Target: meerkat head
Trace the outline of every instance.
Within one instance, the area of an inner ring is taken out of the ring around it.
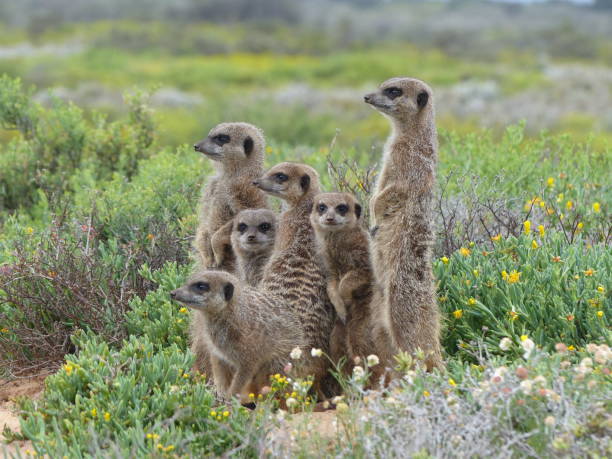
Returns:
[[[262,190],[270,195],[278,197],[294,205],[307,196],[311,196],[319,192],[319,177],[317,172],[312,167],[302,164],[285,162],[276,165],[269,170],[259,179],[253,183]]]
[[[238,250],[250,253],[257,253],[271,250],[274,244],[276,228],[276,216],[273,211],[266,209],[248,209],[240,212],[234,218],[231,239],[233,247]]]
[[[428,85],[417,79],[401,77],[396,77],[383,82],[379,87],[377,91],[364,96],[364,101],[383,114],[393,119],[403,121],[431,111],[433,104],[432,90]]]
[[[222,312],[227,308],[231,306],[238,284],[238,280],[232,275],[228,273],[219,271],[202,271],[191,276],[185,285],[175,290],[170,293],[171,298],[193,309],[209,314],[217,314]]]
[[[353,228],[360,222],[362,211],[362,207],[350,193],[321,193],[315,196],[311,213],[311,223],[314,229],[318,231],[338,231]]]
[[[249,166],[255,164],[263,164],[265,141],[262,131],[258,128],[250,124],[241,122],[233,122],[229,123],[222,123],[212,128],[207,137],[194,145],[194,150],[202,153],[212,160],[217,161],[225,165],[235,166],[240,165]]]

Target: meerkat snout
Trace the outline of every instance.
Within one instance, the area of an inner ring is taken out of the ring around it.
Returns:
[[[319,180],[317,172],[311,167],[301,164],[285,162],[273,166],[264,176],[257,180],[256,186],[268,194],[284,199],[291,202],[299,202],[305,195],[310,194],[319,187]]]
[[[232,246],[236,247],[239,251],[252,252],[260,252],[270,250],[275,241],[276,223],[276,217],[274,213],[267,209],[249,209],[242,212],[235,217],[231,236]]]
[[[324,231],[339,230],[345,228],[351,228],[360,220],[362,208],[360,204],[356,202],[355,198],[351,195],[347,193],[319,193],[315,198],[313,208],[311,214],[311,223],[316,231]]]
[[[212,314],[220,312],[227,307],[233,296],[235,288],[233,280],[225,272],[207,271],[196,274],[189,279],[186,284],[170,293],[172,299],[193,309]]]
[[[427,108],[431,93],[431,89],[422,81],[410,78],[391,78],[380,85],[378,91],[368,94],[364,96],[364,101],[380,112],[391,116],[394,118],[403,118],[408,115],[413,115],[418,114]]]

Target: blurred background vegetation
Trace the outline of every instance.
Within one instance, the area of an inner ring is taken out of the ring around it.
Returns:
[[[545,130],[571,132],[581,140],[596,132],[595,146],[602,147],[612,133],[612,52],[611,1],[598,0],[591,3],[541,2],[519,2],[375,0],[135,0],[126,3],[120,0],[0,0],[0,72],[23,79],[26,86],[35,85],[34,100],[51,106],[54,97],[75,102],[78,106],[107,113],[113,119],[123,115],[122,93],[136,86],[151,90],[160,144],[173,146],[198,140],[218,121],[238,118],[262,126],[273,144],[327,146],[338,131],[339,147],[370,149],[374,135],[381,143],[387,123],[362,103],[361,96],[379,82],[393,75],[414,75],[431,83],[437,93],[439,126],[463,132],[485,127],[501,133],[501,128],[524,119],[528,136]],[[2,130],[0,138],[9,139],[14,134]]]

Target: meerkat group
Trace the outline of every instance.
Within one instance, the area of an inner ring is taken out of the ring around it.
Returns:
[[[309,165],[287,162],[276,165],[264,173],[263,165],[265,141],[261,130],[247,123],[222,123],[212,129],[207,137],[193,147],[215,162],[217,172],[202,189],[199,224],[194,245],[197,256],[196,271],[185,285],[170,293],[173,299],[192,308],[191,340],[196,369],[208,374],[223,397],[240,396],[244,401],[248,393],[261,390],[271,374],[280,373],[288,362],[291,351],[300,348],[302,359],[292,372],[293,377],[313,376],[317,395],[328,396],[338,387],[329,381],[330,360],[317,355],[325,352],[334,363],[345,361],[349,370],[361,358],[375,353],[383,361],[372,373],[381,378],[392,371],[394,354],[423,352],[428,370],[443,367],[439,338],[440,328],[432,269],[433,209],[437,148],[432,89],[423,82],[412,78],[393,78],[382,83],[376,92],[365,96],[365,101],[392,121],[392,132],[384,148],[382,167],[370,202],[371,230],[367,232],[361,205],[350,193],[321,193],[318,173]],[[267,207],[267,195],[284,200],[285,209],[279,216]]]

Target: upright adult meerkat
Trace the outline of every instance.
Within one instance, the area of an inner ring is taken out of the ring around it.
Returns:
[[[223,247],[230,245],[236,257],[236,274],[244,282],[251,286],[257,286],[263,274],[263,270],[273,250],[276,230],[276,214],[268,209],[249,209],[241,211],[229,224],[230,230],[220,229],[213,238],[213,249],[217,263],[222,264],[223,258],[227,252]]]
[[[374,234],[372,241],[373,266],[376,279],[382,288],[385,311],[382,319],[388,328],[398,349],[413,353],[419,348],[426,354],[426,364],[429,369],[443,366],[439,337],[440,329],[431,258],[434,239],[433,214],[435,177],[438,147],[432,91],[424,82],[410,78],[393,78],[382,83],[377,91],[365,96],[365,102],[371,105],[391,121],[392,132],[384,148],[383,164],[370,204]]]
[[[171,292],[171,297],[191,308],[202,317],[202,327],[191,332],[200,334],[217,360],[213,370],[215,385],[227,397],[238,395],[245,403],[255,380],[267,380],[269,375],[281,372],[288,360],[291,350],[297,346],[305,346],[306,342],[301,331],[299,319],[293,310],[286,307],[269,296],[241,283],[235,276],[223,271],[202,271],[193,275],[185,285]]]
[[[252,208],[267,208],[267,199],[265,194],[255,187],[252,182],[263,174],[263,168],[265,141],[261,130],[251,124],[239,122],[220,123],[212,129],[206,138],[194,145],[194,149],[214,161],[217,173],[209,179],[203,190],[200,202],[199,222],[194,245],[199,254],[202,268],[214,266],[219,269],[228,270],[233,269],[233,258],[230,253],[225,255],[223,265],[219,266],[215,263],[212,241],[213,235],[237,214],[242,210]]]
[[[200,201],[199,224],[194,242],[194,246],[198,255],[198,265],[202,268],[214,267],[225,270],[234,270],[234,257],[230,250],[225,254],[223,263],[219,265],[215,264],[212,248],[212,236],[242,209],[267,207],[266,195],[252,185],[252,181],[263,173],[263,166],[265,141],[261,130],[249,123],[233,122],[231,123],[222,123],[212,128],[207,137],[194,145],[194,149],[214,161],[217,173],[209,179],[203,189]],[[196,356],[195,369],[210,376],[212,371],[212,364],[206,348],[206,344],[198,333],[191,333],[194,338],[191,344],[191,349]],[[201,315],[192,313],[191,327],[201,329]]]
[[[257,186],[268,194],[281,198],[287,203],[287,209],[279,216],[274,249],[259,285],[259,289],[274,297],[288,308],[296,312],[301,319],[301,327],[308,342],[305,354],[299,365],[300,375],[315,375],[315,386],[327,375],[328,363],[326,358],[311,356],[310,348],[317,348],[329,354],[329,338],[334,325],[335,313],[326,291],[327,283],[323,267],[317,258],[314,233],[309,219],[314,197],[321,191],[317,171],[307,165],[285,162],[272,167],[264,176],[256,181]]]
[[[374,288],[374,282],[369,253],[369,240],[367,232],[361,227],[362,207],[350,193],[322,193],[315,196],[310,219],[315,232],[318,253],[324,263],[328,278],[327,291],[339,317],[332,333],[332,356],[336,359],[346,351],[349,361],[349,367],[355,357],[364,357],[377,352],[372,332],[372,312],[370,308],[379,306],[371,304]]]

